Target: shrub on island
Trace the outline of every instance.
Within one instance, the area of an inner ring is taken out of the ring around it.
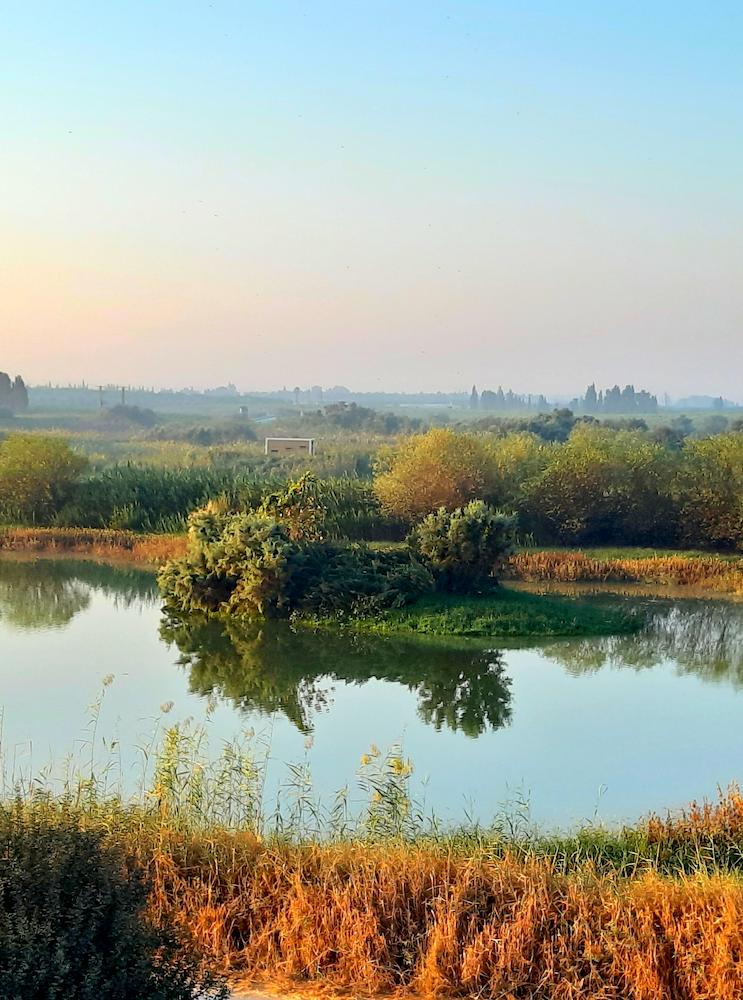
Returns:
[[[351,611],[404,606],[435,587],[432,573],[405,549],[375,549],[363,544],[340,544],[323,540],[299,540],[290,538],[287,525],[261,513],[230,514],[210,505],[190,516],[187,555],[166,565],[158,578],[168,606],[178,612],[198,611],[234,615],[277,617],[299,611]]]
[[[256,511],[232,512],[221,502],[213,502],[190,516],[186,555],[167,564],[158,576],[167,606],[175,612],[274,617],[300,612],[321,613],[365,613],[404,606],[435,589],[463,594],[474,593],[492,581],[505,556],[511,551],[516,518],[496,511],[480,500],[450,512],[442,509],[430,515],[413,531],[403,547],[383,547],[327,541],[322,532],[323,512],[314,495],[306,508],[301,502],[303,481],[288,488],[285,503],[276,495]]]
[[[514,550],[516,517],[495,510],[481,500],[476,500],[450,512],[443,507],[425,517],[409,536],[408,543],[412,552],[433,574],[440,589],[454,593],[468,594],[492,582],[501,569],[506,557]]]

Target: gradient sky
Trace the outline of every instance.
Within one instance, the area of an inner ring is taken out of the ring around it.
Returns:
[[[504,386],[550,394],[627,381],[672,394],[707,392],[743,400],[743,5],[736,1],[496,2],[266,0],[23,2],[0,5],[0,366],[33,381],[103,381],[201,387],[233,381],[242,389],[313,383],[394,390]]]

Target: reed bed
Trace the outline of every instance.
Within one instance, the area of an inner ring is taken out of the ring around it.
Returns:
[[[632,880],[584,869],[567,875],[556,872],[547,858],[461,854],[429,846],[348,844],[322,845],[263,844],[235,834],[205,842],[182,835],[166,837],[150,866],[155,879],[151,905],[156,919],[178,923],[226,972],[253,980],[367,993],[398,991],[429,995],[572,1000],[668,1000],[706,998],[733,1000],[743,995],[743,885],[733,876],[716,874],[670,879],[649,871]]]
[[[668,818],[653,817],[625,830],[588,829],[554,840],[504,820],[489,827],[443,831],[420,813],[408,791],[412,768],[396,748],[383,755],[374,747],[362,758],[359,776],[369,802],[355,818],[336,803],[323,817],[307,792],[306,775],[296,771],[289,816],[267,816],[262,809],[263,768],[245,742],[223,747],[218,758],[209,760],[201,730],[165,729],[154,757],[149,789],[138,801],[124,802],[91,774],[56,797],[32,784],[21,799],[16,785],[12,809],[27,808],[38,821],[54,822],[55,810],[75,811],[83,828],[95,828],[144,870],[150,887],[148,909],[154,924],[180,931],[214,969],[238,980],[327,993],[384,993],[531,1000],[739,1000],[743,992],[743,798],[737,788]]]
[[[158,566],[182,554],[185,550],[185,535],[167,534],[140,534],[132,531],[109,529],[55,528],[33,528],[13,527],[0,529],[0,552],[35,553],[53,555],[79,555],[87,558],[106,559],[129,562],[151,566]]]
[[[599,582],[645,583],[680,586],[734,594],[743,594],[743,558],[696,555],[651,555],[640,557],[599,557],[580,551],[538,550],[519,552],[510,557],[507,569],[507,577],[524,581],[566,583]]]

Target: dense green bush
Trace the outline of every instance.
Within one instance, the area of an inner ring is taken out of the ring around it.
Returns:
[[[375,550],[363,544],[341,544],[313,538],[309,540],[290,537],[290,526],[262,513],[232,513],[212,503],[189,518],[188,549],[184,558],[172,561],[161,572],[159,581],[168,606],[178,611],[274,616],[287,615],[294,611],[351,610],[401,606],[433,587],[433,576],[405,550]]]
[[[503,560],[513,549],[516,527],[516,517],[498,511],[477,499],[449,513],[444,507],[427,516],[412,532],[409,541],[412,550],[424,565],[430,569],[442,589],[460,593],[470,593],[496,576]]]
[[[228,992],[216,986],[209,976],[200,973],[196,959],[169,932],[155,927],[146,915],[147,886],[137,866],[121,851],[103,843],[101,834],[82,827],[74,813],[58,806],[20,804],[0,806],[0,996],[5,1000],[134,1000],[193,1000],[197,997],[226,997]]]
[[[541,539],[571,544],[599,544],[609,542],[629,542],[636,544],[672,545],[676,540],[678,521],[673,485],[679,461],[662,446],[636,431],[612,431],[598,425],[583,424],[577,426],[566,443],[556,449],[543,469],[523,484],[518,508],[522,525]]]
[[[450,511],[468,499],[481,499],[518,515],[520,530],[540,544],[681,546],[727,550],[743,549],[743,433],[737,430],[702,438],[666,438],[638,427],[608,427],[593,421],[576,422],[566,440],[547,441],[531,433],[496,435],[449,434],[440,431],[406,439],[399,449],[384,455],[374,487],[386,512],[411,520],[446,506]]]

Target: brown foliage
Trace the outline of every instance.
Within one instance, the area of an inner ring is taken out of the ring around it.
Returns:
[[[186,542],[185,535],[144,535],[128,531],[108,529],[52,528],[0,528],[0,552],[4,551],[33,553],[81,555],[88,557],[119,560],[149,565],[159,565],[184,553]]]
[[[515,554],[508,560],[508,575],[513,579],[540,582],[636,582],[696,587],[720,592],[743,593],[743,560],[700,556],[654,556],[635,558],[596,558],[579,551],[526,551]]]
[[[402,990],[425,994],[540,1000],[737,1000],[743,993],[743,887],[733,877],[709,876],[670,880],[651,873],[627,880],[597,875],[589,869],[573,875],[557,874],[548,860],[459,855],[432,847],[347,845],[264,845],[244,835],[224,835],[211,841],[207,851],[196,838],[172,834],[155,861],[157,913],[183,922],[205,948],[233,973],[253,978],[367,993]]]

